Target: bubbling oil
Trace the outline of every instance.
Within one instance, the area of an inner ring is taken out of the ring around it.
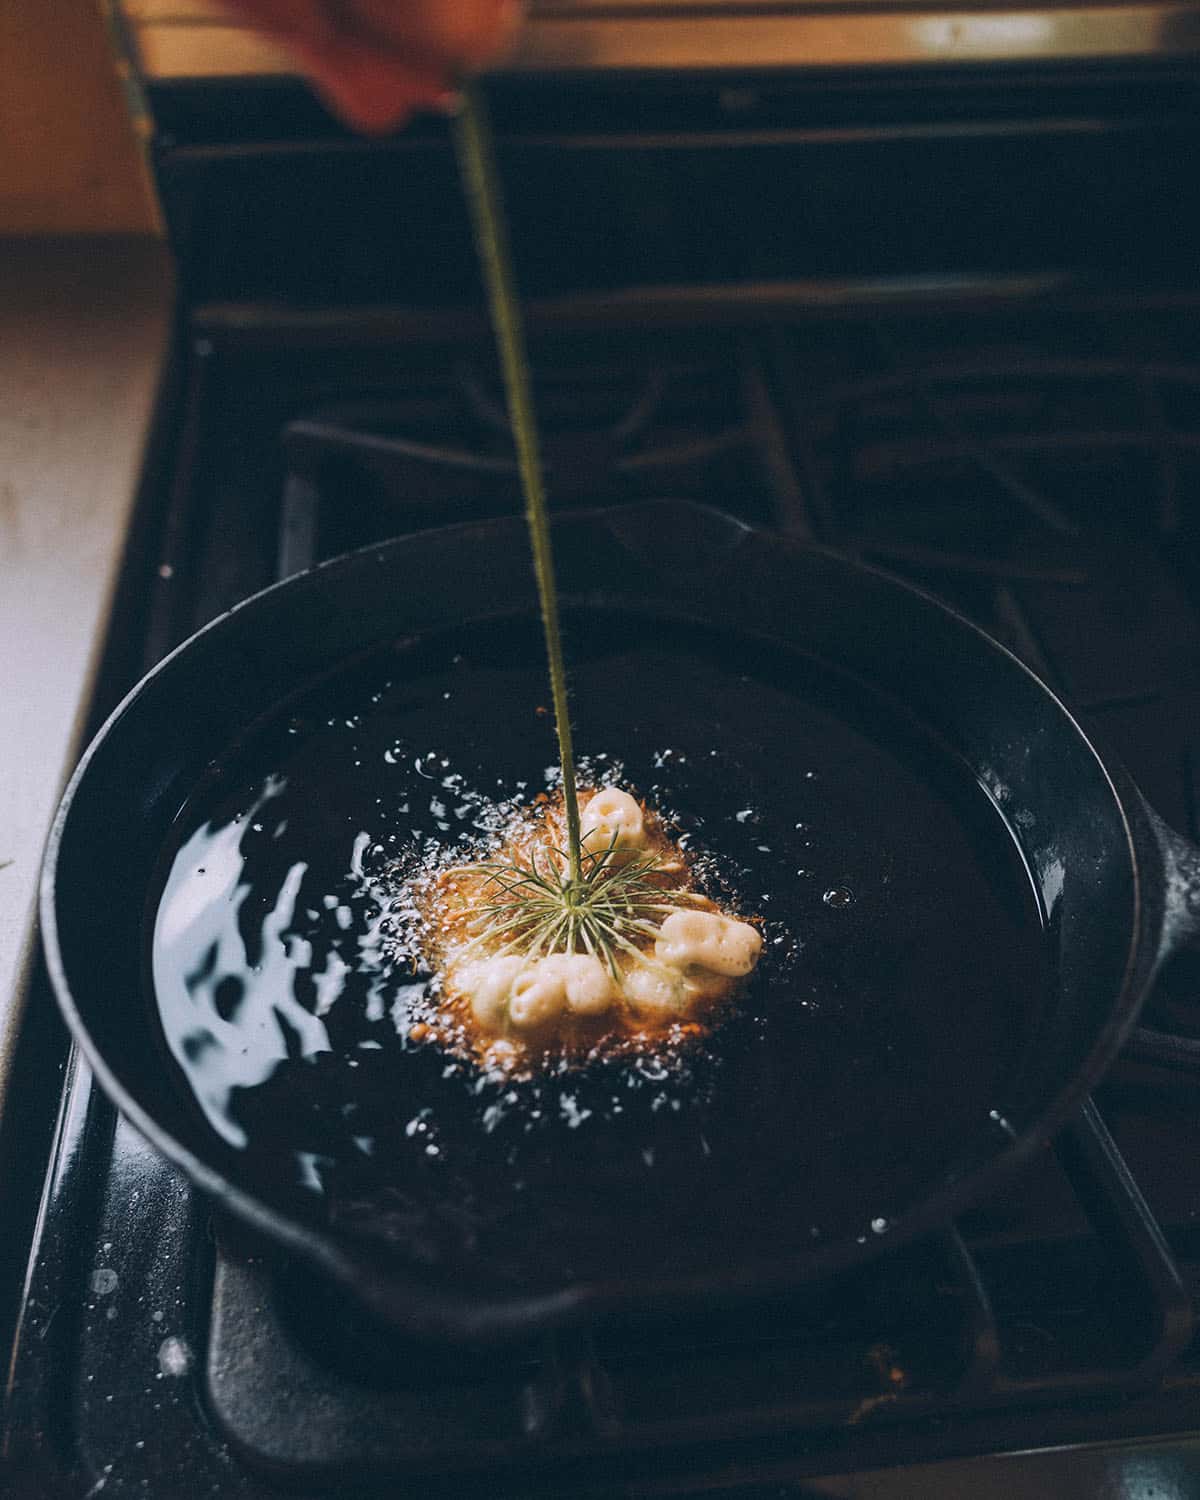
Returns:
[[[164,859],[152,917],[153,994],[168,1066],[210,1130],[267,1199],[426,1266],[455,1266],[525,1286],[745,1252],[754,1238],[783,1252],[855,1228],[864,1206],[892,1221],[910,1190],[946,1171],[963,1147],[964,1122],[1003,1104],[1004,1082],[1047,986],[1046,962],[1029,878],[1000,815],[967,771],[887,704],[804,660],[722,633],[598,610],[568,616],[581,732],[599,751],[582,765],[588,784],[619,783],[642,794],[689,853],[698,884],[723,907],[755,914],[764,936],[764,957],[735,1005],[701,1046],[662,1039],[630,1055],[566,1061],[523,1079],[489,1071],[411,1036],[435,983],[408,937],[413,876],[492,848],[514,815],[559,782],[536,619],[404,641],[351,665],[280,709],[218,767],[182,814]],[[826,904],[833,889],[854,892],[849,906]]]

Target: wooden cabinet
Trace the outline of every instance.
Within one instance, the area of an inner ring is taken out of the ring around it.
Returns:
[[[0,234],[138,232],[155,228],[155,214],[98,0],[0,0]]]

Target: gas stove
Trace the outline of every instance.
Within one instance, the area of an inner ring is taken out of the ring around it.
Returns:
[[[1167,821],[1200,838],[1200,310],[1178,163],[1167,154],[1133,179],[1131,142],[1195,134],[1192,79],[1008,79],[930,96],[919,117],[874,93],[860,99],[872,129],[845,136],[851,94],[746,84],[738,103],[709,90],[637,98],[647,131],[595,136],[602,95],[583,91],[574,123],[564,99],[497,86],[507,169],[537,168],[511,195],[530,304],[532,357],[555,507],[686,497],[721,507],[756,525],[848,551],[917,581],[980,622],[1038,670],[1121,757]],[[0,1156],[14,1226],[0,1271],[0,1305],[14,1328],[4,1447],[16,1497],[442,1493],[799,1496],[1200,1494],[1199,1349],[1192,1332],[1200,1271],[1200,961],[1184,957],[1166,974],[1114,1072],[1041,1159],[955,1225],[860,1271],[766,1305],[691,1321],[613,1322],[479,1355],[407,1342],[214,1211],[114,1112],[65,1041],[44,976],[35,980]],[[184,286],[178,342],[96,713],[192,631],[255,590],[323,559],[404,532],[518,509],[514,456],[439,126],[372,148],[349,142],[300,95],[271,85],[214,92],[160,82],[151,86],[158,167]],[[572,163],[591,192],[640,240],[569,227],[586,256],[549,253]],[[1071,188],[996,240],[1022,171],[1043,190]],[[849,229],[903,202],[908,218],[865,241]],[[693,195],[711,162],[721,210]],[[436,227],[425,239],[400,224],[397,204]],[[944,211],[950,182],[968,193],[964,215]],[[340,217],[310,205],[334,184]],[[876,176],[904,165],[907,191]],[[748,189],[776,183],[773,207]]]
[[[1192,1344],[1192,1288],[1200,1272],[1200,1130],[1188,1034],[1200,1036],[1193,973],[1178,965],[1111,1080],[1033,1170],[937,1238],[781,1305],[698,1324],[602,1327],[489,1356],[408,1345],[212,1212],[98,1096],[83,1064],[72,1060],[16,1339],[8,1427],[27,1492],[165,1493],[186,1479],[219,1494],[267,1494],[281,1479],[317,1497],[410,1481],[451,1490],[480,1474],[496,1492],[686,1492],[820,1482],[815,1493],[859,1493],[848,1473],[887,1466],[870,1494],[912,1493],[913,1465],[986,1452],[1161,1436],[1188,1428],[1200,1363]],[[556,498],[616,504],[650,494],[704,497],[762,525],[840,546],[915,577],[982,621],[1067,694],[1177,825],[1196,834],[1200,537],[1191,467],[1200,455],[1200,315],[1140,314],[1096,345],[1096,319],[977,313],[899,327],[841,319],[797,329],[716,328],[603,341],[565,327],[533,348]],[[133,591],[148,591],[143,666],[247,592],[323,557],[402,531],[516,508],[512,451],[486,346],[433,344],[417,359],[399,347],[292,348],[286,362],[209,328],[189,337],[180,424],[159,538]],[[937,1471],[948,1494],[964,1481],[954,1465]]]

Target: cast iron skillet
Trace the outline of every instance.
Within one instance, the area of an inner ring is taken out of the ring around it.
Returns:
[[[207,770],[273,705],[372,645],[478,620],[480,631],[535,607],[524,526],[517,518],[420,534],[340,558],[259,594],[200,632],[152,672],[115,712],[87,751],[65,794],[49,841],[40,896],[49,969],[67,1022],[103,1087],[145,1136],[225,1208],[341,1281],[386,1321],[412,1334],[479,1340],[613,1310],[662,1311],[697,1300],[767,1293],[845,1268],[947,1222],[1045,1143],[1118,1050],[1161,963],[1200,933],[1200,860],[1161,821],[1040,680],[990,637],[920,591],[843,557],[755,531],[714,510],[670,503],[561,516],[554,533],[567,614],[583,619],[625,609],[670,631],[683,621],[750,640],[766,662],[800,651],[833,666],[867,702],[897,699],[963,772],[998,829],[1007,820],[1043,909],[1030,940],[1046,959],[1043,992],[1002,996],[958,1027],[946,993],[929,994],[929,1026],[916,1014],[879,1037],[854,1018],[852,993],[814,1035],[821,1066],[796,1083],[763,1074],[785,1121],[802,1121],[815,1142],[789,1180],[760,1178],[749,1160],[738,1191],[696,1178],[703,1202],[687,1223],[725,1226],[713,1245],[664,1219],[661,1263],[627,1257],[622,1187],[595,1218],[611,1255],[579,1271],[494,1280],[428,1264],[344,1231],[262,1179],[204,1123],[164,1053],[145,979],[145,902],[177,814]],[[895,966],[925,919],[922,898],[881,888],[868,922],[825,949],[829,964],[867,944]],[[836,1190],[853,1198],[858,1171],[870,1186],[827,1234],[756,1238],[749,1228],[792,1213]],[[1007,1061],[976,1088],[964,1075],[975,1036],[992,1026],[1005,1040]],[[965,991],[1002,961],[1000,953],[963,952],[943,933]],[[801,1092],[820,1095],[821,1113],[804,1115]],[[919,1080],[904,1111],[891,1108],[912,1077]],[[764,1153],[805,1144],[762,1140]],[[851,1082],[838,1089],[840,1046]],[[830,805],[837,797],[836,768],[826,776]],[[629,1200],[629,1227],[648,1209]],[[783,733],[773,763],[789,764]],[[524,1201],[533,1236],[537,1204]],[[733,726],[749,741],[758,726]]]

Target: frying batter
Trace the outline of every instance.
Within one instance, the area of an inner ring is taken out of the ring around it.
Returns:
[[[463,1041],[492,1060],[549,1051],[576,1052],[616,1035],[643,1035],[683,1024],[701,1029],[758,963],[763,941],[756,927],[727,913],[695,888],[686,859],[654,813],[624,790],[608,787],[580,793],[584,878],[572,882],[564,849],[564,812],[561,798],[547,799],[531,814],[519,814],[501,847],[486,861],[450,866],[427,878],[417,897],[432,958],[441,979],[441,1013],[434,1029],[444,1041]]]

